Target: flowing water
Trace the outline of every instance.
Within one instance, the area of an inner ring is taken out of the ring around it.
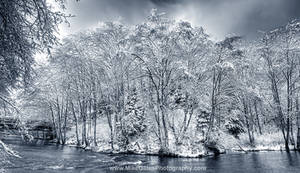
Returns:
[[[167,170],[171,172],[202,172],[207,173],[211,172],[228,173],[253,173],[276,172],[281,173],[296,172],[300,173],[300,154],[297,152],[292,152],[288,153],[284,152],[254,152],[246,154],[244,153],[234,153],[202,158],[170,158],[153,156],[116,154],[102,154],[84,150],[74,147],[56,145],[34,144],[27,144],[15,139],[6,140],[2,140],[16,151],[18,151],[21,158],[10,158],[11,164],[0,165],[1,170],[7,172],[24,172],[28,173],[45,172],[60,172],[67,173],[80,172],[84,173],[93,172],[97,173],[106,172],[141,172],[142,170],[146,172],[167,172]]]

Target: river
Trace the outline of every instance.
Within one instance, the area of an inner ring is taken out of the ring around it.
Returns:
[[[56,145],[34,144],[28,144],[24,143],[19,140],[7,139],[3,141],[16,151],[17,150],[22,158],[14,158],[9,160],[13,163],[12,164],[4,165],[0,165],[7,172],[17,173],[22,172],[29,173],[46,172],[61,172],[66,173],[71,172],[85,173],[118,172],[141,172],[142,169],[146,172],[167,172],[166,170],[173,172],[201,172],[208,173],[212,172],[225,173],[264,173],[275,172],[277,173],[300,172],[300,154],[297,152],[285,153],[287,152],[254,152],[246,154],[244,153],[233,153],[201,158],[170,158],[153,156],[137,155],[113,154],[103,154],[85,150],[74,147]]]

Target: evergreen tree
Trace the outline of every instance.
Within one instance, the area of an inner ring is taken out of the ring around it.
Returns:
[[[130,145],[130,141],[136,137],[139,137],[141,133],[145,131],[146,127],[145,120],[144,108],[136,90],[137,89],[133,89],[132,93],[128,96],[127,102],[125,106],[125,115],[121,120],[121,124],[119,124],[119,130],[118,138],[119,146],[124,149],[128,149],[128,145]]]

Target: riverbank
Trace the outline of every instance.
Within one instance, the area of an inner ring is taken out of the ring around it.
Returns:
[[[130,144],[127,150],[121,149],[115,144],[115,150],[111,150],[111,145],[109,142],[102,139],[98,139],[97,146],[94,146],[92,141],[90,146],[76,146],[76,139],[71,137],[67,141],[67,145],[72,146],[78,147],[95,152],[101,153],[112,154],[126,154],[149,155],[156,156],[173,157],[196,158],[200,158],[217,154],[222,154],[236,152],[245,152],[243,153],[251,152],[274,151],[285,151],[284,142],[280,133],[265,133],[262,135],[256,134],[255,142],[254,145],[249,144],[248,139],[246,134],[241,134],[239,138],[235,138],[231,135],[224,132],[219,132],[218,134],[214,134],[217,136],[215,147],[217,153],[203,143],[191,143],[190,144],[191,140],[184,141],[182,145],[175,145],[173,141],[170,142],[170,147],[168,152],[160,152],[159,148],[159,144],[156,142],[150,142],[146,140],[137,140]],[[290,145],[290,151],[295,150],[293,145]]]
[[[108,143],[98,143],[98,146],[90,145],[92,146],[79,146],[70,138],[67,142],[65,146],[79,148],[84,150],[102,154],[129,154],[138,155],[161,156],[165,157],[188,158],[201,158],[215,155],[215,153],[206,149],[203,144],[199,144],[203,149],[195,152],[195,149],[191,148],[185,146],[177,147],[177,150],[172,149],[167,153],[159,153],[159,147],[157,146],[155,150],[148,151],[140,149],[131,149],[126,151],[122,150],[112,150]],[[268,145],[270,146],[263,145],[249,146],[246,144],[240,147],[236,146],[229,148],[230,142],[228,141],[225,143],[227,148],[223,145],[218,154],[235,153],[261,152],[264,151],[285,151],[284,144],[272,145]],[[55,141],[49,141],[35,140],[28,143],[32,143],[42,145],[57,145]],[[293,146],[290,146],[291,151],[294,151]]]
[[[284,142],[280,133],[281,132],[271,133],[264,133],[263,135],[255,134],[255,141],[254,145],[250,145],[247,134],[240,134],[238,139],[229,134],[225,132],[221,131],[213,133],[214,138],[212,138],[214,144],[211,149],[206,146],[208,145],[201,142],[194,142],[197,140],[193,138],[187,138],[183,141],[181,145],[175,145],[174,139],[170,135],[170,143],[168,152],[161,152],[158,141],[156,140],[155,136],[147,135],[143,135],[136,139],[131,141],[128,146],[126,150],[119,147],[116,142],[113,151],[109,140],[109,136],[102,135],[108,133],[102,130],[104,129],[98,131],[102,137],[97,137],[97,146],[95,146],[93,141],[89,137],[91,146],[76,146],[77,141],[74,135],[72,135],[72,131],[69,132],[67,139],[66,145],[72,147],[76,147],[80,148],[94,152],[106,154],[128,154],[145,155],[156,156],[173,157],[196,158],[200,158],[217,154],[220,154],[236,152],[242,152],[246,153],[250,152],[271,151],[285,151]],[[55,145],[56,141],[47,141],[48,144],[54,143]],[[294,150],[294,146],[291,145],[289,149]],[[35,141],[42,144],[45,142],[39,141]],[[215,150],[214,152],[212,148]]]

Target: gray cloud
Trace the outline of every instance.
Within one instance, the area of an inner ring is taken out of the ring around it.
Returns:
[[[232,33],[246,36],[250,38],[257,36],[257,30],[268,30],[286,23],[290,20],[296,18],[300,18],[300,0],[83,0],[76,2],[73,0],[69,0],[67,4],[68,12],[76,15],[76,18],[70,19],[71,27],[69,28],[64,27],[63,32],[70,33],[91,27],[96,26],[98,22],[102,21],[115,20],[122,17],[124,23],[132,24],[136,24],[144,20],[152,8],[156,8],[162,12],[166,12],[171,19],[181,19],[189,21],[195,26],[202,26],[212,35],[216,38],[220,39],[227,35]]]

